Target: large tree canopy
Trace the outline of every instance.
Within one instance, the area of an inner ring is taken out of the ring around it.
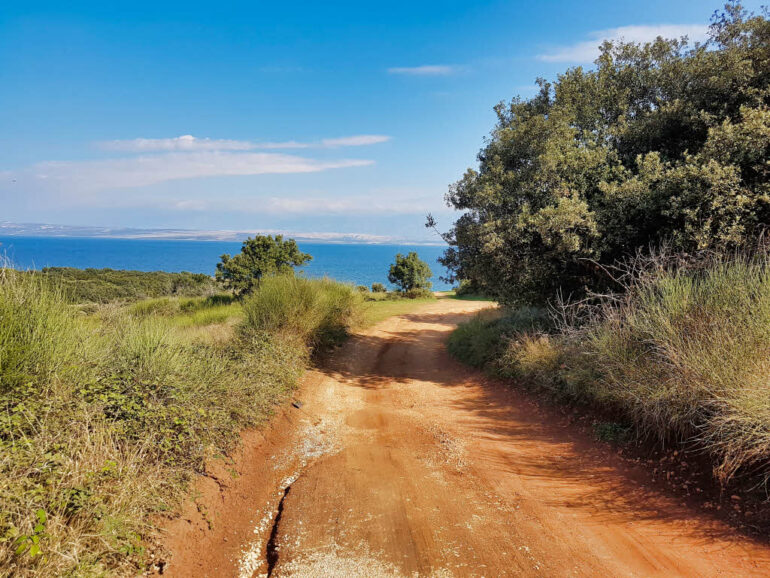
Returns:
[[[559,293],[577,295],[601,283],[600,264],[610,263],[640,249],[666,242],[682,252],[739,245],[757,235],[770,220],[770,188],[768,181],[770,142],[770,24],[766,15],[749,15],[736,2],[713,18],[709,42],[692,46],[685,40],[658,40],[648,44],[604,43],[594,69],[572,68],[551,83],[539,79],[539,94],[528,100],[517,99],[496,107],[498,122],[478,157],[478,169],[469,169],[447,194],[448,205],[465,212],[444,237],[451,244],[443,259],[454,280],[465,279],[507,303],[548,301]]]

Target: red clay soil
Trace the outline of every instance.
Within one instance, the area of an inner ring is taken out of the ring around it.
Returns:
[[[167,528],[166,547],[172,554],[162,573],[177,577],[328,576],[700,576],[770,576],[770,547],[737,533],[722,522],[647,483],[648,473],[630,465],[559,414],[451,360],[443,343],[456,323],[489,303],[442,299],[410,315],[393,318],[354,338],[332,356],[323,371],[309,372],[298,394],[303,406],[286,410],[261,433],[245,434],[244,448],[229,466],[223,460],[199,486],[200,498]]]

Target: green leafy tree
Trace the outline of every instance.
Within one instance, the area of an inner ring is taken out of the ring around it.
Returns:
[[[401,291],[405,292],[417,289],[428,289],[432,286],[429,278],[433,275],[427,263],[421,260],[416,252],[410,252],[405,256],[397,254],[395,258],[395,263],[390,266],[388,277],[388,281],[398,286]]]
[[[643,249],[666,243],[673,249],[688,252],[735,247],[752,242],[770,221],[770,188],[767,158],[770,154],[770,22],[766,13],[751,16],[735,1],[713,19],[708,43],[691,45],[685,40],[657,40],[647,44],[604,42],[593,71],[579,67],[565,71],[553,84],[540,79],[538,95],[528,100],[517,99],[496,106],[498,121],[478,158],[478,168],[468,170],[448,191],[447,204],[464,212],[444,237],[450,246],[441,261],[451,272],[448,282],[468,280],[482,291],[510,304],[545,303],[560,294],[573,297],[611,285],[605,266]],[[430,215],[427,226],[436,226]]]
[[[266,275],[283,274],[293,274],[295,267],[303,265],[312,259],[311,255],[301,252],[293,239],[284,240],[282,236],[258,235],[243,242],[241,252],[232,257],[228,254],[222,254],[220,263],[217,264],[216,279],[226,287],[231,289],[238,295],[243,295],[259,285],[260,280]]]

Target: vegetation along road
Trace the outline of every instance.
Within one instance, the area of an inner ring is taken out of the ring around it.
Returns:
[[[767,575],[770,570],[770,548],[735,532],[723,523],[652,487],[640,472],[553,409],[543,407],[449,358],[444,343],[453,326],[491,303],[440,298],[406,315],[390,318],[352,338],[323,364],[325,369],[309,372],[292,408],[276,418],[265,432],[249,434],[231,476],[225,463],[200,484],[198,505],[168,527],[168,546],[173,555],[163,574],[175,576],[597,576],[668,576]]]

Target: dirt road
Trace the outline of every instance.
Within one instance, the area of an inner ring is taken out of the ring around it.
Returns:
[[[323,372],[311,372],[298,397],[304,403],[281,418],[254,448],[238,459],[244,462],[235,481],[218,480],[207,501],[209,529],[190,517],[171,531],[170,547],[175,554],[167,573],[177,576],[529,576],[725,576],[770,575],[770,550],[643,484],[641,475],[558,415],[450,360],[442,344],[455,323],[489,304],[445,299],[421,308],[418,313],[390,319],[354,339],[334,355]]]

